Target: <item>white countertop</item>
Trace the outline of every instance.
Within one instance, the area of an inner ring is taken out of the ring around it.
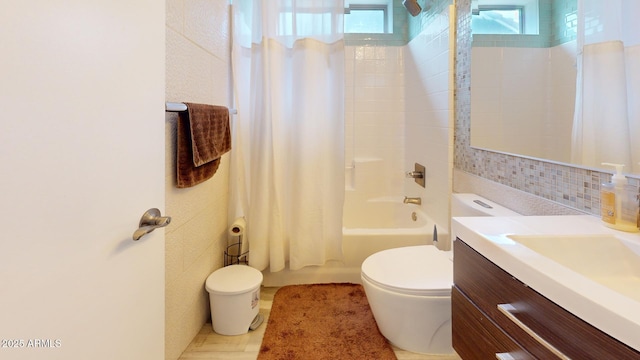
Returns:
[[[571,235],[612,234],[640,249],[640,234],[617,231],[604,226],[597,217],[586,215],[581,216],[523,216],[501,217],[454,217],[452,223],[452,238],[458,237],[494,263],[527,285],[573,314],[590,324],[640,352],[640,300],[623,295],[559,264],[508,238],[509,235]]]

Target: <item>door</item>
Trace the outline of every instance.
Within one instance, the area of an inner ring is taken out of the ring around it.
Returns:
[[[164,209],[164,2],[145,0],[114,1],[110,0],[37,0],[12,2],[0,11],[0,272],[0,359],[164,359],[164,231],[160,228],[134,243],[132,236],[144,211],[154,207]]]

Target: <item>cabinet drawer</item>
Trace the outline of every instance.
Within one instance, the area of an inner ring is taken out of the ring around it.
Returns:
[[[496,359],[496,354],[511,354],[516,360],[535,359],[525,351],[514,341],[500,329],[483,313],[462,293],[455,286],[452,290],[452,322],[453,336],[452,340],[454,349],[463,359],[468,360],[476,359],[479,360]]]
[[[519,326],[513,320],[520,322],[561,353],[573,359],[640,359],[640,353],[611,337],[575,316],[519,281],[458,239],[454,244],[454,283],[476,306],[532,355],[541,359],[549,359],[558,358],[551,351]],[[515,307],[512,315],[515,319],[510,318],[497,307],[501,304]]]

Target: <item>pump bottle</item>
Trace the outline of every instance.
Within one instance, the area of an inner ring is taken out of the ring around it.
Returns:
[[[622,173],[623,164],[601,163],[603,165],[616,167],[616,172],[612,177],[611,182],[601,184],[601,215],[604,225],[619,230],[630,232],[639,232],[637,224],[636,195],[633,186],[629,185],[626,178]]]

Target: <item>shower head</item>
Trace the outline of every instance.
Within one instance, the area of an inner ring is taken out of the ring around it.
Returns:
[[[402,4],[412,16],[416,16],[419,15],[422,10],[421,6],[418,4],[417,0],[403,0]]]

